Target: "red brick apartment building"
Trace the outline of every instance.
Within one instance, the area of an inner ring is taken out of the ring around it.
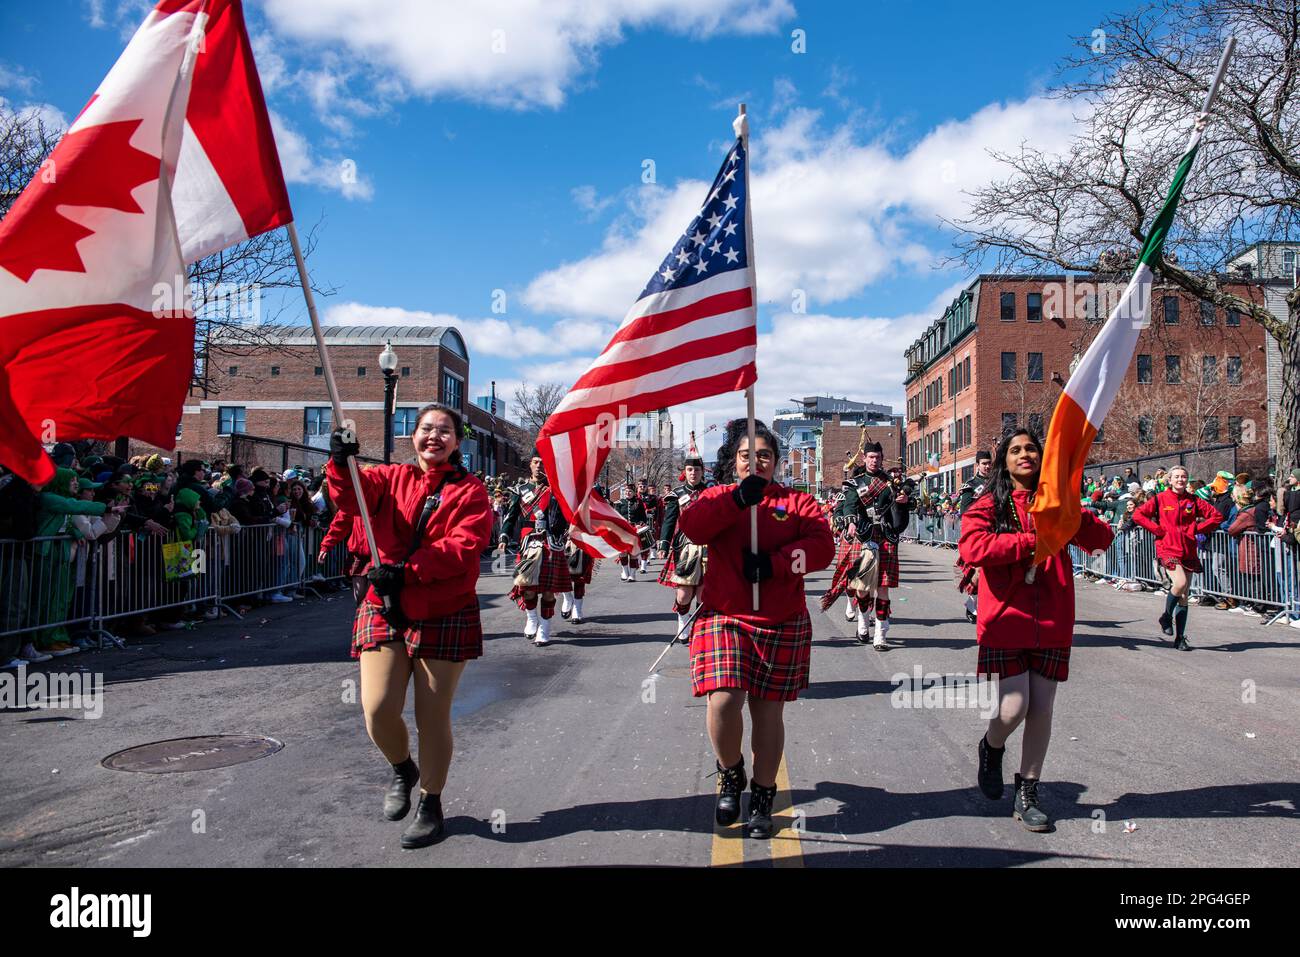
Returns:
[[[470,357],[462,335],[451,326],[327,326],[322,329],[344,412],[354,420],[363,456],[383,459],[385,382],[378,356],[389,343],[398,357],[393,415],[393,461],[402,462],[413,456],[410,440],[418,407],[436,400],[459,410],[473,433],[460,446],[472,469],[492,473],[522,474],[525,466],[506,429],[506,422],[471,402],[468,394]],[[236,432],[327,449],[333,418],[320,356],[310,326],[264,326],[235,340],[216,338],[210,341],[184,409],[177,444],[177,457],[226,458],[230,453],[230,436]],[[150,448],[132,441],[132,453]]]
[[[994,448],[1007,428],[1023,424],[1045,435],[1056,401],[1074,365],[1097,334],[1126,283],[1084,275],[979,275],[906,352],[906,459],[909,476],[927,477],[932,488],[954,490],[972,474],[976,451]],[[1261,464],[1267,459],[1268,385],[1264,330],[1250,319],[1206,305],[1171,286],[1154,287],[1150,324],[1140,335],[1135,357],[1089,460],[1099,462],[1192,447],[1237,443],[1241,465]],[[1225,289],[1263,301],[1258,283],[1224,279]],[[927,473],[927,463],[937,454],[938,473]]]

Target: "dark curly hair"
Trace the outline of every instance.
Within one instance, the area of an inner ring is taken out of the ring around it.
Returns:
[[[719,448],[714,471],[714,479],[719,484],[732,484],[736,482],[735,461],[737,452],[748,439],[747,418],[737,418],[727,423],[722,444]],[[755,419],[755,441],[763,439],[779,461],[780,450],[777,438],[762,421]]]

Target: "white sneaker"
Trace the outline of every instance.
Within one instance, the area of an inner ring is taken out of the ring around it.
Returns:
[[[886,636],[889,626],[887,620],[877,618],[875,622],[875,629],[872,643],[875,650],[881,650],[887,647]]]
[[[845,617],[847,621],[854,621],[856,617],[855,607],[851,599],[846,605]]]
[[[540,647],[550,643],[549,634],[552,620],[544,617],[541,621],[536,633],[535,644]]]
[[[576,625],[582,623],[582,607],[583,599],[573,599],[573,610],[570,619],[570,623]]]
[[[278,592],[270,595],[270,601],[274,603],[293,603],[293,598],[287,595]]]
[[[203,617],[206,620],[218,620],[221,616],[221,611],[217,608],[213,607],[204,612]]]
[[[524,633],[525,637],[530,639],[538,633],[540,615],[536,608],[527,609]]]
[[[31,663],[36,663],[45,662],[51,660],[53,656],[43,652],[35,648],[34,644],[29,642],[20,650],[20,657]]]
[[[25,666],[30,663],[27,658],[15,657],[7,663],[0,667],[0,670],[5,670],[16,669]]]
[[[1288,621],[1288,626],[1295,628],[1300,629],[1300,618],[1296,618]]]

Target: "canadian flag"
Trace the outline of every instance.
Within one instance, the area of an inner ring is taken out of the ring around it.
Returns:
[[[171,450],[193,370],[195,326],[186,277],[186,264],[293,219],[239,0],[163,0],[151,11],[103,82],[0,224],[0,462],[36,485],[53,477],[53,466],[41,445],[66,439],[129,436]]]

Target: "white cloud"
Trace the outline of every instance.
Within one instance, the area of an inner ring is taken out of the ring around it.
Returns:
[[[587,214],[587,220],[592,221],[599,217],[601,213],[616,201],[616,196],[599,197],[596,188],[591,185],[582,185],[571,190],[571,196],[575,204]]]
[[[338,192],[348,199],[371,199],[374,191],[372,183],[360,170],[354,158],[335,156],[327,159],[315,156],[311,145],[304,136],[293,129],[272,109],[270,118],[286,182],[308,184]]]
[[[426,95],[448,94],[497,105],[517,107],[559,106],[570,89],[595,67],[600,49],[620,42],[626,29],[660,28],[695,39],[721,33],[752,34],[771,32],[795,12],[790,0],[735,0],[724,6],[688,0],[553,0],[521,4],[515,0],[476,0],[467,4],[430,3],[425,0],[391,0],[380,6],[364,0],[267,0],[264,12],[278,34],[327,49],[341,47],[370,69],[392,73],[406,89]]]
[[[967,208],[969,192],[996,176],[1000,169],[987,150],[1016,150],[1024,140],[1048,150],[1064,150],[1076,126],[1067,103],[1035,97],[1021,102],[989,105],[968,118],[941,124],[905,151],[892,150],[883,139],[859,144],[848,124],[823,134],[818,111],[794,108],[781,125],[762,132],[754,143],[755,168],[752,172],[754,229],[760,300],[787,304],[796,288],[807,292],[812,309],[859,294],[875,280],[903,271],[925,269],[937,259],[924,237],[943,218],[959,218]],[[534,278],[524,291],[524,301],[534,310],[617,319],[632,302],[659,261],[697,211],[709,188],[705,180],[690,180],[669,187],[643,188],[631,199],[632,220],[619,220],[607,231],[600,250],[576,261],[564,263]]]

